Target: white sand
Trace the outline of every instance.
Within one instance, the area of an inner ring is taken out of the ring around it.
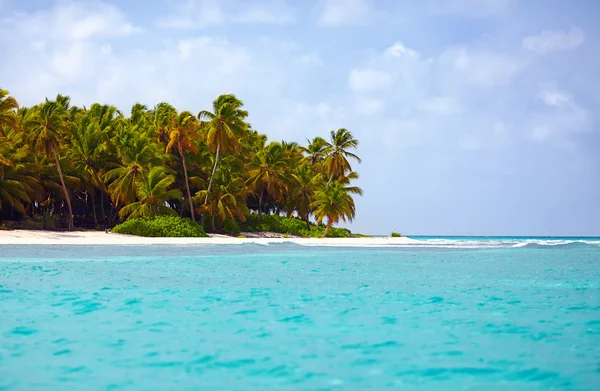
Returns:
[[[215,235],[208,238],[152,238],[93,231],[59,232],[45,231],[22,230],[6,231],[0,230],[0,244],[18,244],[23,245],[40,244],[47,245],[51,244],[66,245],[132,245],[155,244],[186,244],[199,245],[222,244],[238,244],[253,243],[266,245],[272,243],[293,243],[310,246],[343,246],[368,247],[373,246],[378,247],[390,245],[409,245],[417,241],[406,238],[298,238],[238,238],[221,235]]]

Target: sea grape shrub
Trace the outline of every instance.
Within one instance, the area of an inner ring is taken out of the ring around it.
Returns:
[[[111,232],[115,233],[126,234],[149,237],[206,237],[208,236],[202,227],[198,224],[189,219],[175,216],[155,216],[157,217],[145,218],[131,219],[114,227]]]
[[[223,224],[223,230],[229,234],[238,235],[240,234],[241,230],[239,223],[236,221],[226,220]]]
[[[304,237],[322,237],[325,227],[323,224],[317,225],[311,222],[309,231],[306,222],[296,217],[285,217],[277,215],[260,215],[252,213],[249,217],[246,222],[241,225],[241,230],[247,232],[273,232]],[[332,227],[328,233],[327,237],[334,238],[342,238],[351,237],[351,233],[349,229]]]

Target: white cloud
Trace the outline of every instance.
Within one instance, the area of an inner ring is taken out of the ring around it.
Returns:
[[[389,88],[392,81],[393,80],[390,74],[382,71],[370,69],[354,69],[350,72],[349,79],[349,85],[352,90],[357,91],[362,91],[377,90]]]
[[[543,90],[538,93],[538,97],[548,106],[565,106],[571,102],[571,97],[564,93],[554,90]]]
[[[4,27],[13,34],[19,35],[30,38],[37,38],[41,41],[49,39],[63,41],[79,41],[94,38],[110,38],[127,36],[143,31],[139,28],[134,26],[120,10],[114,6],[106,3],[89,1],[91,2],[67,2],[47,11],[41,11],[31,14],[18,14],[3,20]]]
[[[370,0],[321,0],[322,5],[321,12],[319,19],[319,24],[332,27],[359,25],[368,24],[373,12],[371,5]]]
[[[585,34],[582,29],[573,27],[567,32],[556,30],[545,30],[540,34],[523,38],[522,43],[523,49],[531,51],[541,55],[550,53],[555,51],[559,51],[571,49],[581,45],[585,39]]]
[[[591,112],[577,104],[572,96],[564,92],[559,91],[553,83],[548,83],[538,92],[537,97],[544,103],[544,107],[530,116],[527,125],[530,129],[530,139],[537,142],[547,142],[552,141],[562,144],[571,144],[571,135],[590,133],[593,129],[594,119]]]
[[[416,50],[408,48],[402,43],[398,41],[396,42],[385,50],[384,55],[391,57],[400,57],[404,56],[418,58],[420,54]]]
[[[447,50],[441,57],[441,61],[453,67],[456,72],[466,79],[473,83],[483,86],[488,87],[506,84],[520,71],[521,65],[518,60],[510,56],[500,53],[488,50],[482,50],[472,49],[468,47],[459,47]]]
[[[175,12],[159,20],[158,25],[165,27],[183,29],[203,28],[226,23],[251,24],[257,23],[268,24],[286,24],[295,21],[295,10],[284,0],[246,0],[242,3],[230,0],[190,0],[177,4]]]

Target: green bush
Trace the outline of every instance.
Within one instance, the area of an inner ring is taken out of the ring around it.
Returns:
[[[238,235],[241,231],[240,225],[236,221],[226,220],[223,225],[223,230],[228,233],[236,235]]]
[[[402,237],[401,233],[396,232],[392,232],[391,235],[391,237]]]
[[[310,223],[310,231],[307,228],[306,222],[299,218],[295,217],[285,217],[277,215],[268,215],[264,214],[260,218],[258,214],[252,213],[248,218],[246,222],[241,225],[241,230],[248,232],[275,232],[290,235],[294,235],[304,237],[322,237],[325,227],[323,224],[317,225]],[[329,231],[327,237],[336,238],[340,238],[351,237],[351,233],[349,229],[332,227]]]
[[[190,219],[173,216],[157,216],[150,218],[141,218],[128,220],[114,227],[111,232],[115,233],[126,234],[149,237],[206,237],[208,236],[200,225]]]
[[[55,230],[59,228],[60,222],[58,216],[54,215],[44,214],[38,214],[31,217],[26,217],[22,220],[18,221],[13,221],[9,220],[2,223],[7,228],[13,229],[34,230]]]

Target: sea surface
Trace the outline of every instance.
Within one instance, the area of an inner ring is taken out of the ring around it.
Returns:
[[[600,238],[464,238],[416,237],[410,246],[375,248],[307,247],[290,244],[211,246],[42,246],[0,246],[0,390],[23,391],[52,390],[224,390],[600,390]]]

